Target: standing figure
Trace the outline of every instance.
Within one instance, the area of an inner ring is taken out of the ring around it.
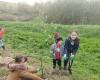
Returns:
[[[5,47],[3,41],[4,33],[4,29],[2,28],[0,28],[0,48],[4,48],[2,49],[5,50]]]
[[[62,38],[61,37],[57,39],[56,43],[51,46],[51,52],[53,59],[53,69],[57,68],[56,67],[56,64],[58,64],[60,70],[61,68],[61,64],[62,52],[61,50],[62,46]]]
[[[79,47],[79,38],[77,32],[73,31],[69,35],[68,39],[65,40],[64,50],[65,50],[65,54],[64,54],[64,68],[65,70],[67,69],[67,65],[68,65],[68,69],[71,74],[73,73],[71,72],[71,67],[72,67],[73,61]],[[69,65],[68,64],[69,64]]]

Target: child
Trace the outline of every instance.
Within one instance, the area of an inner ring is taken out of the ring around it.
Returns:
[[[3,28],[0,28],[0,48],[4,48],[2,49],[5,50],[5,46],[4,46],[3,42],[4,30]]]
[[[33,80],[44,80],[35,74],[34,73],[38,71],[36,69],[35,71],[32,67],[31,69],[27,64],[26,66],[27,58],[28,57],[20,56],[16,56],[15,61],[15,63],[9,63],[8,66],[9,70],[10,68],[10,72],[7,78],[7,80],[20,80],[18,79],[22,78],[20,79],[25,78]]]
[[[69,64],[68,69],[71,74],[72,72],[71,71],[72,63],[73,65],[73,60],[79,47],[79,39],[78,34],[74,31],[72,31],[69,35],[68,39],[66,39],[64,47],[64,50],[66,50],[66,53],[64,55],[65,60],[64,61],[64,67],[65,71],[68,64],[69,61]]]
[[[57,39],[61,37],[60,36],[58,32],[54,32],[54,38],[56,43],[57,41]]]
[[[57,68],[56,67],[56,64],[58,64],[60,70],[61,68],[61,59],[62,55],[61,57],[62,53],[61,49],[62,47],[62,38],[61,37],[57,39],[56,43],[51,46],[51,51],[53,58],[53,69]]]

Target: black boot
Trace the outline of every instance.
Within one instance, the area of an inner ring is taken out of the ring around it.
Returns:
[[[57,66],[53,66],[53,69],[57,68],[55,67]]]
[[[53,59],[53,69],[57,68],[56,67],[56,61],[57,60]]]
[[[61,60],[57,60],[57,63],[59,67],[59,70],[61,70]]]
[[[64,60],[64,70],[67,70],[68,59],[66,60]]]
[[[67,66],[64,66],[64,70],[67,70]]]
[[[61,66],[59,66],[59,70],[63,69],[61,67]]]
[[[5,50],[5,46],[2,46],[3,50]]]
[[[72,75],[72,71],[71,68],[68,68],[69,73]]]
[[[72,68],[71,64],[72,66],[71,62],[72,63],[70,59],[68,62],[69,63],[68,70],[71,75],[72,73],[71,66]]]
[[[69,61],[69,63],[68,70],[70,74],[72,74],[71,65],[71,61]]]

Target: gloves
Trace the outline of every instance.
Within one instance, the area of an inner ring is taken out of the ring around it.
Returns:
[[[71,60],[74,59],[75,55],[71,53]]]
[[[66,58],[67,60],[67,55],[65,53],[63,57],[65,61]]]

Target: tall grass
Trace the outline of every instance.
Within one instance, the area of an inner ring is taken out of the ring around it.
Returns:
[[[9,45],[11,47],[9,48],[15,49],[19,51],[23,51],[26,54],[33,57],[35,59],[39,60],[41,57],[41,53],[44,58],[43,59],[45,64],[50,64],[51,60],[49,50],[51,44],[54,43],[53,34],[55,31],[59,32],[63,38],[63,42],[67,37],[69,32],[73,30],[75,30],[79,33],[80,37],[80,48],[78,52],[72,69],[73,69],[73,74],[71,78],[73,80],[100,80],[100,42],[100,26],[98,25],[67,25],[51,24],[47,24],[40,22],[2,22],[4,21],[0,22],[0,25],[4,26],[5,30],[6,28],[5,40],[5,44]],[[48,40],[48,35],[50,35],[53,37]]]

